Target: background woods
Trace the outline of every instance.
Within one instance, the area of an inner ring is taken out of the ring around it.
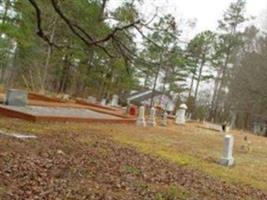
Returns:
[[[171,14],[165,14],[155,11],[155,15],[147,17],[139,9],[143,2],[131,0],[124,1],[115,8],[109,6],[110,0],[81,0],[71,1],[49,0],[0,0],[0,82],[6,88],[12,87],[21,88],[37,91],[59,93],[68,93],[72,95],[85,97],[90,94],[98,98],[109,97],[114,94],[122,95],[133,90],[141,90],[145,88],[159,91],[173,98],[175,102],[186,102],[192,115],[196,119],[207,119],[219,122],[226,121],[231,122],[240,128],[250,128],[254,119],[267,117],[267,97],[266,93],[267,67],[267,41],[266,34],[261,30],[253,26],[246,26],[249,20],[245,13],[245,0],[238,0],[232,3],[218,22],[218,28],[216,32],[208,30],[197,34],[190,41],[183,41],[182,34],[189,28],[180,23]]]

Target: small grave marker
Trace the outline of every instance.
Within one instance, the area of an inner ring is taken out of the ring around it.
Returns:
[[[97,102],[96,97],[90,96],[88,96],[87,101],[89,103],[94,103],[95,104]]]
[[[185,124],[186,118],[185,114],[186,114],[187,107],[186,104],[181,104],[179,107],[179,108],[176,113],[176,117],[175,122],[177,124],[181,124],[181,125]]]
[[[168,124],[168,113],[165,111],[163,114],[162,119],[161,126],[165,126],[165,128]]]
[[[145,107],[144,106],[140,106],[137,119],[136,125],[139,127],[145,127],[146,126],[145,115]]]
[[[233,151],[234,141],[234,137],[231,135],[225,135],[224,140],[224,148],[222,157],[220,163],[225,166],[232,166],[234,164]]]
[[[156,116],[156,110],[153,106],[150,111],[150,115],[148,121],[148,125],[152,126],[153,127],[157,126],[156,125],[156,119],[155,114]]]
[[[111,106],[118,106],[119,98],[119,96],[117,95],[113,95],[112,97]]]
[[[103,106],[107,105],[106,104],[106,99],[104,98],[102,99],[100,104]]]

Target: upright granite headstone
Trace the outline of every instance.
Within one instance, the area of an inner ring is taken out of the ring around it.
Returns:
[[[186,104],[181,104],[179,107],[179,108],[176,113],[176,117],[175,122],[177,124],[181,124],[181,125],[185,124],[186,118],[185,114],[186,114],[187,107]]]
[[[119,98],[119,96],[117,95],[113,95],[112,97],[111,106],[118,106]]]
[[[137,119],[136,124],[138,127],[145,127],[146,126],[145,115],[145,107],[144,106],[140,106],[138,115]]]
[[[234,139],[232,135],[225,135],[224,142],[224,148],[222,157],[220,163],[225,166],[230,166],[234,164],[233,151]]]
[[[165,126],[165,128],[168,124],[167,119],[168,121],[168,113],[165,111],[163,114],[162,119],[161,126]]]
[[[100,103],[101,105],[105,106],[106,104],[106,100],[107,99],[103,98]]]
[[[23,90],[15,89],[10,89],[7,91],[6,98],[6,103],[7,105],[16,106],[26,106],[27,104],[28,96],[28,92]]]
[[[156,114],[156,110],[153,106],[150,111],[150,113],[148,121],[148,125],[153,127],[156,126],[156,116],[155,118]]]
[[[89,103],[96,103],[97,102],[96,97],[90,96],[88,96],[87,101]]]

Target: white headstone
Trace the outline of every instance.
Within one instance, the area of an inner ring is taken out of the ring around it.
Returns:
[[[104,106],[106,105],[106,99],[104,98],[102,99],[100,104]]]
[[[185,114],[186,114],[187,107],[186,104],[181,104],[179,108],[176,113],[176,117],[175,122],[177,124],[183,124],[181,125],[185,124],[186,118]]]
[[[167,126],[168,124],[168,113],[165,111],[162,118],[161,126]]]
[[[155,118],[156,114],[156,110],[153,106],[150,111],[149,119],[148,120],[148,125],[150,126],[154,126],[152,127],[156,126],[156,116]]]
[[[145,115],[145,107],[144,106],[140,106],[139,109],[138,115],[137,119],[136,124],[138,127],[145,127],[146,126]]]
[[[220,162],[222,165],[229,166],[233,165],[234,163],[233,153],[234,139],[232,135],[225,135],[224,142],[224,148],[222,157]]]
[[[118,106],[119,98],[119,96],[117,95],[113,95],[111,103],[111,106]]]
[[[88,96],[87,101],[89,103],[96,103],[96,97],[90,96]]]

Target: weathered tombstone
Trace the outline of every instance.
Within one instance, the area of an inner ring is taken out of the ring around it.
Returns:
[[[106,104],[106,100],[107,99],[103,98],[100,103],[101,105],[105,106]]]
[[[234,139],[232,135],[225,135],[224,140],[224,148],[222,157],[220,163],[225,166],[232,166],[234,164],[233,151]]]
[[[96,103],[97,102],[96,97],[90,96],[88,96],[87,101],[89,103]]]
[[[177,124],[181,124],[181,125],[185,124],[186,119],[185,115],[187,108],[186,104],[181,104],[179,107],[179,108],[176,113],[176,118],[175,123]]]
[[[150,113],[148,121],[148,125],[153,127],[156,126],[156,116],[155,118],[156,114],[156,110],[153,106],[150,111]]]
[[[118,106],[119,98],[119,96],[117,95],[113,95],[112,97],[111,106]]]
[[[6,98],[6,103],[7,105],[18,106],[26,106],[27,104],[28,96],[28,92],[23,90],[14,89],[10,89],[7,91]]]
[[[145,115],[145,107],[144,106],[140,106],[137,119],[136,124],[138,127],[145,127],[146,126]]]
[[[165,128],[168,124],[168,113],[165,111],[163,114],[161,124],[161,126],[165,126]]]

